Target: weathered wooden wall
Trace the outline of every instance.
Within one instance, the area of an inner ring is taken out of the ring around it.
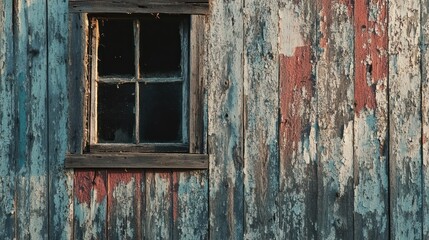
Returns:
[[[201,62],[199,72],[205,93],[202,101],[205,111],[206,145],[197,147],[211,156],[209,171],[106,170],[100,169],[64,170],[65,152],[82,152],[81,133],[74,131],[82,122],[70,119],[79,115],[69,102],[80,101],[85,93],[77,82],[87,73],[73,71],[68,60],[69,42],[73,51],[85,51],[85,44],[75,34],[88,23],[77,15],[71,16],[73,24],[69,26],[68,5],[64,0],[3,0],[0,6],[0,239],[291,239],[429,239],[429,52],[428,0],[372,0],[366,1],[332,0],[265,0],[210,0],[210,15],[204,16],[205,25],[192,25],[204,30],[192,48],[198,48],[201,56],[191,60]]]

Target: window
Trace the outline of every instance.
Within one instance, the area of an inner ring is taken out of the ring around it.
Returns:
[[[189,16],[152,14],[147,15],[139,15],[91,16],[91,54],[92,58],[91,77],[91,100],[90,149],[126,151],[134,150],[147,151],[151,149],[165,149],[162,151],[187,152],[189,148],[188,134],[189,76],[188,70],[189,60]]]
[[[71,45],[71,64],[72,68],[71,81],[78,81],[82,86],[72,86],[70,97],[71,110],[76,110],[77,116],[70,118],[70,135],[78,136],[71,140],[76,148],[66,157],[66,167],[77,168],[184,168],[203,169],[208,167],[207,155],[202,152],[202,142],[205,138],[202,115],[202,87],[198,54],[201,32],[195,32],[199,17],[187,15],[155,14],[119,14],[93,13],[80,15],[81,23],[87,23],[83,33],[78,31],[79,26],[71,24],[78,33],[71,32],[75,35],[82,35],[82,39],[73,35]],[[78,94],[72,94],[80,89],[84,89]],[[201,20],[198,29],[202,29]],[[75,49],[74,45],[81,46]]]

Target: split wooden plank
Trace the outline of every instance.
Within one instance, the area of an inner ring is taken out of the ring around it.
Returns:
[[[144,233],[145,239],[173,239],[173,204],[172,195],[173,191],[172,186],[172,171],[146,171],[145,196],[146,194],[145,202],[145,206]]]
[[[354,215],[354,231],[355,239],[389,239],[388,168],[388,102],[387,95],[388,78],[387,47],[387,2],[383,0],[372,0],[367,2],[363,1],[356,1],[354,10],[355,48],[355,76],[354,81],[355,95],[354,150],[354,174],[355,178]]]
[[[175,239],[208,239],[208,227],[209,223],[208,214],[208,170],[202,171],[179,171],[173,172],[173,234]],[[207,110],[207,105],[204,105],[205,100],[204,91],[206,76],[205,66],[204,62],[206,58],[205,31],[205,16],[191,16],[190,31],[190,103],[190,120],[189,152],[195,154],[206,153],[206,143],[204,142],[206,133],[203,120],[204,110]]]
[[[354,189],[353,182],[353,148],[354,86],[353,82],[354,78],[354,58],[353,54],[354,44],[353,11],[353,1],[329,0],[319,0],[318,4],[319,12],[319,31],[321,35],[319,39],[320,56],[318,57],[317,72],[318,119],[319,133],[317,149],[318,169],[318,187],[319,191],[317,203],[318,209],[318,239],[353,239],[353,213],[354,206],[353,193]]]
[[[244,5],[244,50],[244,96],[244,179],[244,217],[245,221],[244,234],[245,239],[275,239],[279,233],[279,218],[276,200],[279,188],[279,166],[278,133],[279,120],[278,115],[279,103],[278,52],[278,25],[279,21],[278,8],[278,2],[274,0],[261,1],[257,0],[245,0]]]
[[[279,223],[281,231],[280,239],[315,239],[317,235],[316,227],[317,223],[317,186],[316,137],[317,131],[316,118],[317,108],[315,83],[315,62],[316,54],[314,46],[316,34],[315,23],[317,15],[316,6],[313,1],[307,1],[295,2],[289,1],[280,6],[279,34],[280,88],[280,127],[279,131],[280,171],[280,191],[279,196],[280,214]]]
[[[422,134],[421,103],[421,56],[419,43],[421,31],[420,17],[421,11],[420,1],[416,0],[405,1],[391,0],[389,4],[388,32],[389,40],[389,96],[390,152],[389,170],[390,198],[390,239],[420,239],[422,235],[422,144],[421,138]]]
[[[17,147],[16,176],[16,198],[17,218],[16,239],[23,239],[27,238],[36,239],[47,239],[49,226],[48,214],[49,210],[48,203],[48,150],[47,95],[47,57],[46,0],[35,0],[30,2],[26,1],[14,1],[15,15],[15,54],[16,58],[15,73],[17,83],[18,105],[19,113],[17,117],[19,122]]]
[[[15,196],[15,144],[16,138],[15,131],[17,126],[15,121],[16,115],[15,83],[13,75],[14,71],[13,14],[13,6],[12,1],[2,1],[0,4],[0,140],[0,216],[0,221],[4,227],[0,231],[0,239],[15,239],[15,229],[16,211],[14,202]]]
[[[108,239],[143,239],[142,220],[142,207],[144,207],[142,200],[144,191],[144,173],[140,170],[129,171],[125,170],[110,170],[108,173],[108,211],[106,220],[108,223]]]
[[[67,96],[68,94],[67,81],[64,80],[68,77],[67,71],[68,55],[68,32],[69,18],[67,17],[68,7],[66,2],[59,0],[50,0],[47,9],[47,28],[48,34],[47,38],[48,46],[48,123],[49,132],[48,130],[49,178],[49,238],[54,239],[72,239],[73,237],[73,178],[73,171],[69,170],[64,170],[64,164],[65,154],[67,150],[67,125],[68,107]]]
[[[209,201],[210,211],[209,215],[210,227],[209,239],[242,239],[244,233],[243,154],[243,53],[243,15],[242,8],[243,0],[236,1],[212,1],[211,12],[208,19],[209,27],[207,37],[207,63],[208,121],[208,146],[210,167],[209,176]]]
[[[186,14],[207,14],[209,10],[209,0],[194,0],[190,1],[186,0],[113,0],[91,0],[93,1],[85,0],[69,0],[70,12],[102,13],[163,13]]]
[[[107,234],[107,175],[105,170],[101,171],[87,169],[85,170],[76,170],[74,174],[74,211],[73,209],[74,217],[74,239],[107,239],[106,232]]]
[[[422,15],[421,13],[422,35],[421,51],[422,57],[421,67],[422,71],[422,120],[423,128],[422,126],[423,134],[422,132],[423,164],[422,169],[423,177],[422,175],[423,181],[422,191],[423,205],[422,221],[423,227],[423,235],[422,239],[429,239],[429,47],[429,4],[428,0],[423,0],[425,1],[421,1],[421,7]]]

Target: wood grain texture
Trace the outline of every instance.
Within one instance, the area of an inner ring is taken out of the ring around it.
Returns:
[[[186,14],[207,14],[209,9],[209,0],[193,0],[191,1],[181,0],[110,0],[69,0],[69,8],[70,12],[105,13],[163,13]]]
[[[354,63],[353,48],[354,50],[353,1],[341,1],[319,0],[318,4],[319,12],[319,29],[320,35],[318,39],[320,51],[317,66],[317,84],[318,104],[317,108],[319,132],[317,148],[318,168],[318,187],[319,191],[317,203],[318,207],[318,239],[353,239],[353,213],[353,171],[353,139],[354,95],[354,73],[353,69]]]
[[[108,188],[107,181],[107,174],[105,170],[101,171],[87,169],[83,170],[76,170],[74,174],[74,207],[73,211],[74,227],[74,239],[107,239],[107,192]]]
[[[244,237],[248,239],[275,239],[278,233],[278,210],[276,202],[279,186],[278,121],[278,92],[279,88],[277,47],[278,25],[279,18],[276,2],[272,0],[260,1],[246,0],[244,6],[244,70],[244,137],[244,215],[245,220]]]
[[[208,18],[209,27],[207,37],[208,48],[207,55],[208,125],[208,146],[210,167],[209,178],[209,203],[210,213],[209,239],[242,239],[244,234],[243,175],[243,68],[243,23],[242,0],[236,1],[213,1],[211,7],[211,13]]]
[[[423,223],[423,235],[422,239],[429,239],[429,48],[428,50],[429,42],[429,2],[426,0],[421,1],[421,12],[422,33],[421,31],[422,39],[421,48],[422,59],[421,63],[422,75],[422,129],[423,132],[422,134],[423,162],[422,169],[423,187],[422,185],[423,211],[422,215]]]
[[[390,208],[390,218],[391,224],[390,239],[420,239],[422,234],[422,153],[421,136],[422,132],[421,105],[421,56],[419,42],[421,31],[420,19],[421,9],[420,1],[409,1],[405,2],[393,0],[389,2],[388,34],[389,38],[389,119],[390,128],[389,132],[390,140],[389,160]]]
[[[280,216],[279,220],[280,234],[279,239],[316,239],[317,209],[317,169],[316,148],[317,128],[316,124],[317,96],[315,86],[316,82],[315,75],[315,60],[316,54],[314,46],[316,38],[315,25],[317,13],[315,4],[311,1],[292,2],[288,1],[280,5],[279,34],[279,74],[280,90],[279,88],[280,114],[279,145],[280,162],[279,167],[280,191],[279,196]]]
[[[186,169],[208,169],[208,155],[202,154],[191,154],[169,153],[99,153],[97,154],[73,154],[67,155],[65,163],[65,168],[153,168]]]
[[[80,154],[83,153],[85,143],[87,142],[87,131],[85,134],[84,129],[87,124],[88,109],[87,105],[88,93],[86,90],[90,86],[87,86],[88,73],[86,65],[88,63],[87,48],[88,36],[87,32],[88,26],[88,22],[86,14],[69,14],[69,27],[68,54],[69,58],[68,65],[68,104],[68,110],[69,114],[67,123],[68,131],[68,152]]]
[[[144,221],[145,233],[145,239],[173,239],[173,192],[172,185],[173,181],[172,177],[173,175],[171,171],[165,170],[167,171],[146,171],[145,204],[145,217]]]
[[[67,17],[68,7],[66,2],[60,0],[50,1],[47,7],[47,20],[48,24],[47,28],[48,60],[48,117],[47,116],[49,132],[48,130],[49,178],[49,238],[54,239],[73,239],[73,205],[73,170],[64,170],[64,164],[65,154],[67,150],[67,126],[68,106],[67,97],[68,93],[67,82],[67,74],[68,52],[68,24],[69,18]]]
[[[0,222],[3,224],[4,228],[0,230],[0,239],[15,239],[15,229],[16,211],[14,202],[15,196],[15,142],[16,138],[15,131],[17,126],[15,121],[16,115],[16,101],[15,90],[16,84],[14,80],[14,61],[13,22],[13,6],[11,1],[2,1],[0,4],[0,140]]]
[[[388,214],[389,208],[388,195],[388,113],[387,88],[388,84],[387,79],[388,75],[387,48],[387,3],[383,0],[373,0],[368,2],[356,1],[354,10],[355,48],[355,75],[354,82],[355,92],[354,155],[355,194],[354,199],[354,234],[356,239],[389,239],[389,219]]]
[[[107,214],[108,230],[108,239],[142,239],[143,237],[142,221],[145,221],[142,217],[142,209],[144,206],[142,200],[144,191],[144,173],[140,170],[129,171],[123,170],[110,170],[108,173],[108,210]]]
[[[22,239],[28,238],[35,239],[48,239],[49,212],[48,201],[48,158],[47,94],[47,57],[46,0],[41,0],[29,1],[15,1],[15,9],[14,28],[16,65],[15,66],[15,76],[17,83],[18,113],[18,131],[16,167],[16,206],[17,218],[16,239]]]

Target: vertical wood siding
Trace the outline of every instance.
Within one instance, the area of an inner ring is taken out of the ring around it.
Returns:
[[[388,146],[387,141],[388,111],[387,92],[388,88],[387,45],[387,2],[383,0],[375,0],[368,3],[361,1],[356,1],[354,10],[355,52],[354,56],[355,62],[354,94],[355,102],[354,127],[354,183],[355,187],[354,206],[354,234],[356,239],[389,239],[388,192]]]
[[[14,201],[15,197],[15,162],[16,156],[14,150],[16,145],[14,135],[17,126],[16,121],[16,103],[14,74],[14,62],[13,21],[13,13],[12,2],[3,0],[0,4],[0,222],[6,227],[0,230],[0,238],[5,240],[14,239],[16,215],[16,206]]]
[[[279,35],[282,40],[279,44],[279,50],[280,118],[279,140],[280,160],[279,186],[280,238],[285,239],[296,239],[301,238],[312,239],[316,238],[317,214],[317,192],[316,137],[317,130],[316,121],[316,112],[315,63],[316,54],[315,49],[316,23],[315,19],[317,15],[316,6],[312,1],[295,2],[289,1],[280,6],[279,15]]]
[[[88,122],[79,116],[89,113],[84,98],[90,93],[85,90],[88,60],[85,56],[88,39],[81,39],[89,25],[85,15],[68,14],[67,0],[15,0],[0,2],[0,223],[0,239],[429,239],[429,52],[428,0],[377,0],[361,1],[335,0],[300,1],[284,0],[212,0],[209,15],[193,17],[191,28],[203,29],[192,36],[191,50],[200,54],[192,58],[192,66],[200,65],[190,72],[198,77],[197,85],[201,84],[202,110],[194,110],[204,116],[205,135],[192,141],[191,152],[208,152],[210,169],[195,171],[101,169],[63,170],[65,153],[82,153],[86,134],[78,131]]]
[[[391,239],[417,239],[422,238],[422,199],[423,195],[422,188],[422,143],[421,139],[422,131],[421,90],[422,84],[420,44],[421,32],[420,18],[421,16],[420,1],[390,1],[389,7],[389,115],[390,149],[389,153],[390,207],[391,213],[390,218],[391,224],[390,235]]]

